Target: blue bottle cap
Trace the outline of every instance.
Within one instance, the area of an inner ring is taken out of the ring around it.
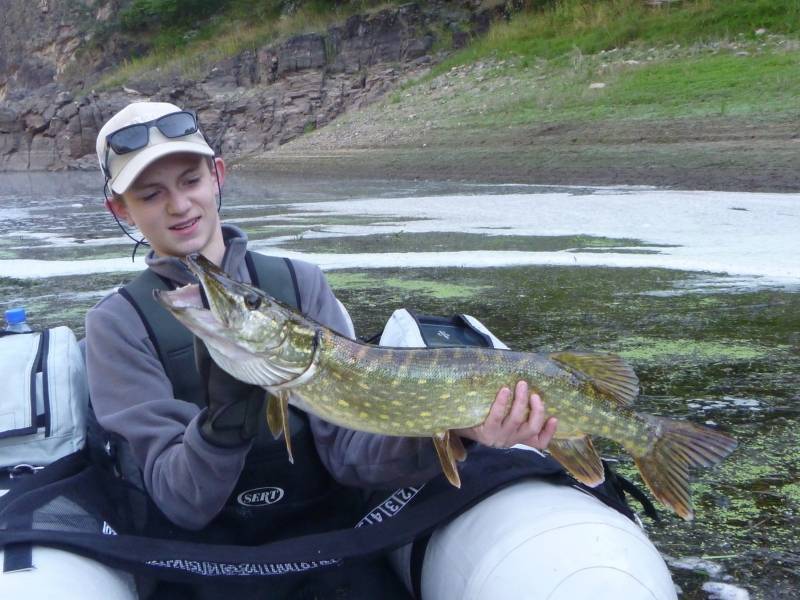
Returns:
[[[26,322],[26,313],[25,308],[21,307],[9,309],[5,311],[5,319],[8,325],[14,325]]]

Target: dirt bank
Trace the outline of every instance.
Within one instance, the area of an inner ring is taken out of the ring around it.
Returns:
[[[239,161],[238,167],[269,173],[324,177],[400,179],[422,179],[549,184],[650,185],[680,189],[783,192],[800,192],[800,129],[796,118],[748,120],[727,117],[654,121],[574,122],[501,130],[466,130],[425,127],[398,131],[377,121],[353,120],[337,129],[336,124],[263,155]]]

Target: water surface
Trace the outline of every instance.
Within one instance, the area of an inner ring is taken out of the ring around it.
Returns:
[[[663,511],[661,523],[645,522],[649,535],[669,561],[683,598],[705,598],[702,585],[710,580],[734,584],[761,598],[795,598],[800,587],[800,556],[796,549],[799,516],[800,380],[800,199],[797,195],[678,192],[645,188],[611,188],[475,185],[429,182],[266,181],[232,172],[225,194],[223,217],[244,229],[260,251],[299,257],[320,263],[363,336],[378,331],[393,309],[403,306],[436,314],[469,313],[481,319],[507,344],[520,350],[602,349],[618,352],[634,364],[642,382],[641,410],[720,426],[737,436],[741,447],[719,468],[698,472],[693,488],[697,511],[696,521],[688,524]],[[84,312],[110,290],[130,279],[143,265],[142,254],[131,262],[131,244],[104,210],[96,174],[0,174],[0,308],[24,303],[35,326],[66,324],[82,334]],[[603,443],[603,454],[619,460],[620,470],[638,481],[632,462],[618,447]]]

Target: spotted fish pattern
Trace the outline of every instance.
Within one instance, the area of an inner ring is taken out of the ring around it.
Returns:
[[[524,379],[543,400],[548,416],[558,417],[558,429],[547,450],[579,481],[594,487],[604,480],[602,463],[592,444],[592,436],[606,437],[622,445],[634,458],[641,475],[657,499],[687,520],[693,517],[689,483],[689,468],[717,464],[735,449],[736,441],[722,432],[690,422],[659,417],[635,411],[633,405],[639,391],[639,380],[631,367],[617,355],[592,352],[531,353],[471,347],[435,348],[390,348],[367,345],[345,337],[305,317],[256,288],[233,280],[201,255],[187,259],[209,301],[210,309],[203,309],[197,285],[155,294],[163,306],[205,342],[213,359],[231,375],[249,383],[263,386],[270,394],[266,416],[274,435],[284,434],[291,460],[287,412],[289,402],[341,427],[388,435],[431,437],[445,473],[453,485],[460,485],[457,463],[467,457],[459,437],[450,431],[482,424],[499,389]]]

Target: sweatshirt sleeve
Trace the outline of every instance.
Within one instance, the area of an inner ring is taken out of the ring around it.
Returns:
[[[146,489],[160,510],[175,524],[188,529],[200,529],[213,519],[225,504],[237,481],[250,445],[232,449],[220,448],[206,442],[199,433],[198,424],[203,411],[193,403],[174,398],[171,384],[142,323],[132,306],[118,294],[112,294],[90,311],[86,318],[86,347],[87,375],[92,405],[101,426],[126,440],[141,471]]]
[[[317,449],[323,463],[336,480],[346,485],[368,488],[390,488],[424,483],[441,471],[432,441],[428,438],[419,438],[388,436],[346,429],[309,415]],[[301,261],[293,261],[301,294],[301,302],[304,312],[311,318],[343,335],[355,337],[352,322],[346,310],[333,293],[320,269],[314,265]]]

